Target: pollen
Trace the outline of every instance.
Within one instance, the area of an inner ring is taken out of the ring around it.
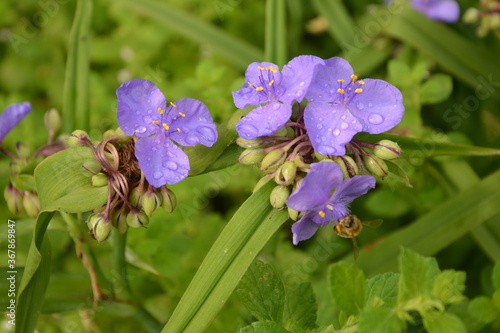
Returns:
[[[358,78],[358,76],[354,74],[349,77],[353,80],[357,80]]]
[[[355,88],[355,93],[359,93],[363,92],[363,89],[361,88],[357,88],[356,90]]]
[[[326,214],[325,213],[324,211],[319,211],[318,214],[320,217],[324,218]]]
[[[160,115],[164,113],[164,110],[160,108],[157,109],[157,110]]]
[[[178,130],[176,131],[181,132],[181,129],[179,128],[176,129]]]
[[[258,69],[260,70],[264,70],[267,68],[261,67],[263,66],[258,66]]]
[[[250,83],[248,86],[250,87],[255,85],[255,83]]]
[[[365,81],[360,80],[360,81],[357,82],[362,85],[365,84]]]
[[[155,125],[159,124],[159,121],[156,120],[151,122],[153,123],[151,124],[155,124]]]
[[[255,88],[257,90],[255,91],[260,91],[264,90],[264,88],[260,86]]]
[[[270,86],[274,84],[275,80],[271,80],[268,84]]]
[[[178,107],[172,102],[170,102],[170,105],[174,107]]]
[[[344,94],[345,92],[345,90],[340,88],[336,90],[338,91],[337,92],[341,93],[339,94]]]
[[[186,115],[184,113],[180,112],[177,113],[182,117],[186,117]]]
[[[166,124],[164,122],[162,125],[165,130],[169,130],[170,127]]]
[[[276,69],[270,66],[265,69],[267,69],[273,72],[274,73],[278,72],[277,71]]]
[[[341,82],[342,83],[346,81],[343,79],[338,79],[337,82]]]

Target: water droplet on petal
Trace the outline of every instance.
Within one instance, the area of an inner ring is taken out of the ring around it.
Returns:
[[[373,113],[369,115],[368,120],[371,124],[377,125],[382,123],[384,120],[384,119],[381,115],[374,113]]]
[[[334,155],[336,153],[336,149],[330,146],[324,145],[320,145],[317,150],[320,154],[327,155]]]
[[[157,151],[157,147],[153,147],[151,148],[153,152],[156,152]]]
[[[320,131],[323,127],[321,124],[318,124],[317,127]]]
[[[279,103],[274,103],[273,105],[273,109],[276,110],[280,109],[281,108],[281,104]],[[264,109],[261,110],[264,111]]]
[[[334,136],[339,136],[340,135],[340,131],[338,128],[334,130],[333,133]]]
[[[357,121],[356,120],[352,120],[351,124],[352,122],[352,124],[356,124]]]
[[[135,131],[136,133],[141,134],[145,132],[146,132],[147,128],[146,130],[146,127],[142,126],[139,126]]]
[[[195,145],[200,142],[199,141],[198,137],[194,134],[188,134],[185,140],[187,144],[191,145]]]
[[[299,84],[299,86],[303,87],[304,85],[305,87],[305,82],[303,81],[302,80]]]
[[[177,170],[178,166],[177,163],[176,163],[173,161],[167,161],[166,166],[169,169],[173,170]]]
[[[254,126],[249,124],[242,124],[236,126],[237,131],[240,136],[246,139],[253,139],[257,137],[259,133],[258,129]]]
[[[364,109],[365,106],[364,105],[362,102],[358,101],[356,104],[357,108],[360,110]]]
[[[327,141],[327,137],[325,136],[321,136],[320,141],[322,142],[326,142]]]
[[[372,103],[368,103],[368,107],[373,107],[373,104]]]
[[[349,126],[346,122],[342,122],[340,127],[341,127],[342,130],[344,130],[348,128]]]
[[[346,115],[342,115],[341,119],[344,120],[346,119]]]
[[[298,97],[302,95],[303,94],[303,90],[299,90],[296,92],[296,96]]]
[[[151,99],[148,99],[147,102],[148,104],[151,103]]]
[[[155,171],[153,175],[153,178],[157,180],[161,178],[162,178],[163,174],[161,171]]]

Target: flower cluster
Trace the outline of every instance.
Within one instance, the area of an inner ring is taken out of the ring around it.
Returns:
[[[273,178],[277,185],[271,194],[271,203],[277,210],[287,206],[291,218],[299,221],[293,225],[294,244],[311,237],[319,226],[340,220],[349,213],[348,204],[353,200],[375,186],[375,180],[372,175],[383,178],[388,175],[388,167],[384,161],[398,157],[402,149],[394,142],[387,140],[373,143],[355,140],[354,136],[361,131],[376,134],[390,130],[400,122],[404,113],[402,94],[396,87],[382,80],[374,79],[359,79],[348,62],[342,58],[336,57],[325,60],[314,56],[299,56],[290,61],[281,71],[276,65],[269,63],[253,63],[248,67],[244,85],[233,94],[235,105],[242,108],[252,105],[257,106],[237,123],[236,127],[239,137],[236,142],[245,149],[239,159],[242,164],[258,164],[265,175],[257,187]]]

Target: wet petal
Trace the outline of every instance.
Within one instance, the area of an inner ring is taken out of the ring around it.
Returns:
[[[190,167],[187,155],[176,145],[162,133],[148,137],[140,138],[135,144],[135,154],[138,160],[139,166],[143,172],[147,180],[152,186],[157,187],[167,184],[171,185],[176,183],[187,177]]]
[[[217,130],[210,113],[207,107],[201,102],[195,99],[185,98],[174,102],[175,107],[171,106],[168,108],[168,112],[166,116],[166,122],[170,127],[169,137],[182,146],[193,146],[197,144],[201,144],[210,147],[217,141]]]
[[[31,112],[31,104],[28,102],[23,102],[19,103],[15,103],[10,105],[5,108],[0,116],[0,143],[4,138],[24,117]]]
[[[345,180],[337,187],[330,200],[333,204],[335,211],[335,218],[340,219],[349,213],[348,206],[353,200],[362,195],[367,193],[371,189],[376,187],[376,181],[374,177],[369,175],[359,175]]]
[[[161,92],[154,83],[143,79],[134,79],[124,83],[116,90],[118,101],[117,117],[119,125],[126,135],[136,135],[140,137],[145,137],[158,132],[159,127],[151,122],[155,120],[160,120],[160,115],[158,112],[158,108],[165,110],[166,102],[165,96]]]
[[[290,104],[284,104],[277,102],[273,102],[264,106],[260,106],[251,111],[236,124],[236,129],[240,137],[249,140],[255,139],[260,136],[270,135],[273,134],[282,127],[289,120],[292,113],[292,108]]]
[[[424,14],[429,18],[435,20],[451,23],[457,22],[460,16],[460,8],[457,2],[453,0],[412,0],[412,6],[416,9]]]
[[[325,155],[333,155],[340,156],[345,154],[345,144],[349,142],[355,134],[361,131],[363,127],[360,123],[347,109],[344,105],[328,103],[313,103],[308,104],[304,112],[304,120],[310,139],[315,150],[319,153]]]
[[[270,101],[270,96],[264,91],[260,91],[256,90],[257,87],[262,86],[266,87],[271,79],[275,79],[274,86],[278,88],[281,83],[281,78],[282,76],[277,65],[266,62],[254,62],[249,65],[245,74],[245,83],[240,89],[232,93],[235,106],[241,109],[251,105],[258,105]],[[270,72],[264,71],[259,68],[267,68],[270,67],[274,68],[276,72]],[[277,94],[273,94],[274,97]]]
[[[311,170],[303,180],[299,188],[292,193],[286,202],[287,205],[293,209],[299,211],[306,211],[311,210],[326,204],[330,198],[331,191],[342,182],[343,174],[340,168],[336,163],[328,161],[316,163],[311,164]]]
[[[301,241],[311,238],[315,233],[319,227],[319,225],[313,222],[311,218],[313,214],[317,214],[314,212],[308,212],[297,222],[292,225],[293,240],[293,244],[296,245]]]
[[[370,79],[365,79],[365,83],[362,87],[363,91],[360,93],[356,93],[347,105],[350,112],[362,123],[363,127],[362,131],[374,134],[378,134],[390,130],[400,122],[404,114],[403,98],[401,92],[394,86],[382,80]]]
[[[330,102],[334,100],[339,88],[348,84],[351,80],[351,75],[353,75],[353,70],[348,61],[339,57],[334,57],[324,61],[325,65],[319,65],[315,67],[314,77],[309,87],[306,97],[309,102],[316,101],[314,102],[325,101]],[[345,80],[345,83],[338,82],[338,80]]]
[[[293,58],[288,64],[283,67],[283,82],[285,94],[280,99],[281,101],[291,104],[294,100],[301,102],[308,90],[317,66],[323,65],[324,61],[319,57],[308,55],[304,55]]]

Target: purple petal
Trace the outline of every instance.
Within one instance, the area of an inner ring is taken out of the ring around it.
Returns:
[[[301,241],[311,238],[315,233],[319,227],[319,225],[313,222],[311,218],[311,214],[317,214],[314,212],[308,212],[297,222],[292,225],[293,240],[293,244],[296,245]]]
[[[201,102],[195,99],[185,98],[172,103],[176,106],[169,106],[166,116],[166,122],[173,131],[168,136],[182,146],[193,146],[197,144],[201,144],[210,147],[217,141],[217,130],[210,113],[207,107]]]
[[[148,137],[140,138],[135,144],[135,155],[138,160],[139,166],[143,172],[148,182],[153,186],[158,188],[166,184],[175,184],[188,176],[188,172],[190,168],[188,157],[184,152],[162,133]]]
[[[424,14],[429,18],[435,20],[443,21],[449,23],[453,23],[459,20],[460,12],[460,8],[457,2],[453,0],[412,0],[412,6],[416,9]]]
[[[287,206],[298,211],[308,211],[324,205],[327,203],[330,198],[331,191],[342,182],[343,174],[340,168],[336,163],[328,161],[325,161],[311,164],[311,170],[303,180],[299,188],[292,193],[286,202]]]
[[[0,143],[8,133],[25,117],[31,112],[31,104],[28,102],[23,102],[19,103],[15,103],[10,105],[5,108],[0,116]]]
[[[382,80],[370,79],[365,79],[365,83],[362,87],[363,91],[354,95],[348,105],[349,111],[363,124],[363,131],[373,134],[378,134],[390,130],[400,122],[403,116],[404,112],[403,98],[401,92],[394,86]]]
[[[362,130],[362,125],[348,110],[344,105],[328,103],[323,102],[319,103],[314,102],[308,104],[304,112],[304,120],[308,133],[309,137],[314,148],[317,152],[323,155],[334,155],[339,156],[345,154],[345,144],[349,142],[353,136]]]
[[[319,57],[308,55],[304,55],[293,58],[287,65],[285,65],[282,71],[283,75],[283,83],[285,87],[285,93],[280,100],[286,103],[291,103],[295,100],[301,102],[307,92],[313,77],[315,68],[324,64],[325,62]]]
[[[266,105],[258,107],[251,111],[237,123],[236,128],[239,136],[245,139],[250,140],[254,139],[260,136],[264,136],[273,134],[278,130],[285,125],[285,123],[289,120],[292,113],[292,106],[289,104],[283,104],[279,102],[272,102]]]
[[[338,57],[334,57],[325,61],[325,66],[319,65],[315,67],[314,77],[309,87],[308,92],[306,95],[306,99],[311,102],[314,101],[331,101],[341,86],[338,80],[345,80],[345,84],[351,82],[351,75],[353,75],[353,70],[349,62],[342,58]]]
[[[272,84],[276,87],[280,85],[282,76],[277,65],[266,62],[254,62],[249,65],[245,74],[245,83],[239,90],[232,93],[235,106],[241,109],[251,105],[258,105],[270,101],[270,96],[265,91],[257,91],[255,87],[260,86],[268,88],[270,79],[274,79],[276,81]],[[276,73],[268,72],[263,73],[263,71],[258,67],[264,68],[271,67],[276,69]],[[280,94],[272,94],[271,96],[275,97]],[[273,77],[268,77],[270,75]]]
[[[165,110],[166,104],[166,98],[156,86],[154,83],[143,79],[134,79],[124,83],[116,90],[118,101],[117,117],[119,125],[126,135],[136,135],[140,137],[145,137],[158,132],[158,127],[151,122],[155,120],[160,120],[160,116],[158,112],[158,108]]]
[[[337,187],[330,200],[333,204],[335,212],[334,213],[336,219],[340,219],[349,213],[348,209],[348,205],[355,199],[360,196],[367,193],[371,188],[375,188],[376,182],[375,177],[368,175],[359,175],[345,180]]]

